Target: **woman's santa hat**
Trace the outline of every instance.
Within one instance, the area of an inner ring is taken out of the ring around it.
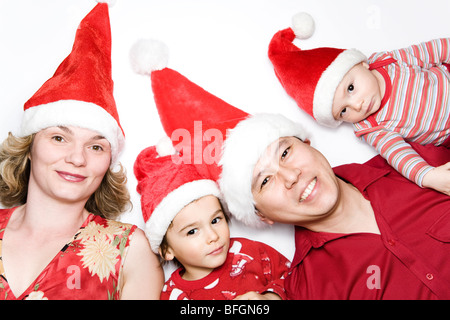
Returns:
[[[161,243],[172,221],[179,212],[187,205],[193,201],[208,195],[212,195],[219,198],[220,194],[219,189],[215,181],[205,178],[199,173],[194,165],[179,163],[172,157],[177,154],[169,139],[169,141],[162,140],[157,146],[153,146],[145,149],[138,155],[134,165],[134,172],[138,182],[137,190],[141,195],[141,207],[145,224],[145,232],[153,251],[157,254]]]
[[[110,142],[112,154],[112,164],[114,164],[124,145],[124,133],[120,124],[113,93],[113,83],[111,73],[111,34],[108,5],[115,1],[103,1],[97,0],[98,4],[84,18],[77,29],[72,51],[59,66],[53,76],[43,84],[39,90],[24,104],[24,112],[20,134],[24,136],[32,134],[51,126],[76,126],[90,129],[98,132]]]
[[[254,203],[251,188],[253,168],[269,144],[284,136],[295,136],[301,139],[307,138],[301,125],[294,123],[283,116],[275,114],[265,114],[251,115],[229,104],[206,91],[177,72],[166,67],[168,49],[163,43],[155,40],[140,40],[133,47],[130,54],[132,65],[136,72],[143,74],[151,75],[153,93],[162,124],[169,137],[174,130],[181,128],[188,130],[194,137],[193,126],[194,121],[201,121],[203,130],[210,129],[218,129],[222,134],[223,142],[219,165],[211,164],[202,164],[209,170],[204,170],[201,165],[196,165],[199,171],[206,173],[209,178],[219,182],[225,205],[232,216],[250,226],[261,226],[265,225],[255,213]],[[204,143],[201,148],[208,147]]]
[[[274,35],[269,46],[268,55],[273,65],[275,73],[285,90],[297,103],[299,107],[305,111],[321,124],[330,127],[336,127],[342,122],[334,119],[332,112],[332,105],[336,89],[345,75],[352,67],[361,62],[367,61],[367,57],[361,52],[355,49],[341,49],[324,47],[308,50],[302,50],[293,44],[294,38],[305,39],[311,37],[314,32],[315,27],[313,18],[308,13],[299,13],[293,17],[292,28],[281,30]]]

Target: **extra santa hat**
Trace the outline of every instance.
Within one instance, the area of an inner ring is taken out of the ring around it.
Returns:
[[[248,113],[236,108],[203,89],[178,72],[167,67],[168,57],[168,48],[163,42],[151,39],[141,39],[134,44],[130,51],[131,64],[135,72],[145,75],[149,75],[151,79],[151,85],[155,102],[160,119],[167,136],[171,138],[175,147],[185,163],[194,164],[201,174],[214,180],[218,179],[221,170],[218,165],[223,141],[226,136],[226,130],[233,127],[240,121],[248,117]]]
[[[132,64],[135,71],[142,74],[151,75],[152,87],[157,108],[164,128],[169,137],[174,131],[181,128],[190,132],[195,137],[194,122],[201,121],[203,130],[200,134],[204,139],[208,129],[213,129],[222,135],[214,137],[220,141],[220,165],[203,163],[195,165],[203,174],[214,180],[218,179],[225,205],[232,216],[250,226],[261,226],[265,225],[255,213],[254,204],[251,188],[253,168],[269,144],[284,136],[295,136],[301,139],[306,138],[303,128],[281,115],[271,114],[265,114],[251,115],[229,104],[201,88],[179,73],[166,67],[168,59],[168,49],[162,42],[155,40],[140,40],[133,47],[130,54]],[[207,151],[210,142],[197,144],[193,141],[194,148],[201,146],[202,151]]]
[[[302,50],[293,44],[294,38],[305,39],[311,37],[314,32],[315,27],[313,18],[308,13],[299,13],[292,18],[292,27],[277,32],[273,37],[269,46],[268,55],[273,65],[275,73],[285,90],[297,103],[299,107],[305,111],[321,124],[330,127],[337,127],[341,122],[334,119],[332,112],[332,105],[336,89],[342,79],[351,68],[359,63],[367,60],[366,56],[361,52],[355,49],[341,49],[324,47],[308,50]]]
[[[24,112],[20,134],[24,136],[32,134],[51,126],[77,126],[97,131],[105,137],[111,144],[112,156],[112,165],[116,162],[118,156],[124,145],[124,133],[120,124],[113,93],[113,83],[111,73],[111,34],[108,4],[114,1],[103,1],[97,0],[98,4],[84,18],[77,29],[72,51],[59,66],[53,76],[43,84],[39,90],[24,104]]]
[[[215,181],[205,178],[199,173],[194,165],[178,163],[174,157],[176,153],[175,149],[171,146],[171,142],[164,141],[159,144],[145,149],[138,155],[134,165],[134,172],[138,182],[137,190],[141,195],[141,207],[145,224],[145,232],[153,251],[157,254],[161,243],[172,221],[179,212],[187,205],[193,201],[208,195],[220,196],[219,189]]]

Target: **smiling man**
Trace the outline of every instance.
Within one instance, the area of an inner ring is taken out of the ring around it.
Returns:
[[[254,115],[240,122],[229,134],[225,142],[221,162],[223,170],[220,185],[230,212],[234,217],[251,226],[262,226],[276,222],[296,225],[295,238],[296,250],[289,275],[285,284],[289,299],[450,299],[450,270],[446,267],[450,261],[450,198],[433,190],[419,187],[403,177],[378,156],[364,164],[345,165],[332,169],[325,157],[308,142],[301,126],[280,115]],[[430,163],[438,164],[448,162],[450,158],[447,148],[413,145]]]

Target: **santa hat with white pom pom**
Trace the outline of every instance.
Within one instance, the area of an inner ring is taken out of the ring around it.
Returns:
[[[91,10],[79,24],[71,52],[58,67],[53,76],[44,83],[40,88],[24,105],[24,112],[20,135],[24,136],[32,134],[51,126],[76,126],[93,130],[98,132],[110,142],[112,159],[111,165],[115,164],[124,144],[124,133],[120,124],[113,93],[113,83],[111,75],[111,33],[108,6],[112,6],[115,0],[97,0],[98,4]]]
[[[249,114],[231,105],[200,87],[178,72],[167,67],[168,57],[168,48],[163,42],[152,39],[140,39],[130,49],[130,58],[132,67],[136,73],[151,76],[151,85],[155,102],[162,125],[167,135],[172,138],[178,152],[184,152],[182,160],[196,165],[197,169],[205,176],[217,181],[221,171],[218,165],[223,141],[227,135],[227,130],[232,128],[240,121],[247,118]],[[186,148],[186,140],[178,145],[179,133],[188,132],[191,139],[190,148]],[[215,141],[210,134],[214,134]],[[179,150],[181,145],[184,150]]]
[[[295,15],[292,19],[292,27],[277,32],[273,37],[269,46],[268,55],[272,63],[277,77],[288,94],[295,100],[299,107],[310,115],[320,124],[330,127],[337,127],[342,121],[335,120],[332,113],[332,105],[335,92],[338,85],[347,72],[358,63],[368,60],[366,56],[361,52],[355,49],[341,49],[324,47],[307,50],[302,50],[293,44],[294,38],[307,39],[311,37],[315,29],[314,19],[308,14],[303,12]]]
[[[142,212],[145,223],[145,232],[153,251],[157,254],[161,243],[172,221],[175,217],[185,206],[194,201],[208,195],[212,195],[218,198],[220,195],[219,189],[215,181],[205,178],[199,173],[194,165],[185,164],[174,161],[173,157],[176,153],[169,138],[167,138],[160,141],[158,145],[146,148],[138,156],[134,165],[134,172],[138,182],[137,190],[141,195],[141,204]]]
[[[191,137],[199,136],[204,138],[206,130],[211,129],[219,130],[224,141],[220,151],[219,163],[206,164],[204,163],[194,165],[202,175],[219,182],[220,187],[225,204],[231,215],[241,222],[253,227],[261,227],[266,226],[255,213],[254,203],[251,188],[251,179],[255,165],[269,144],[284,136],[293,136],[306,140],[306,135],[302,126],[278,114],[262,114],[250,115],[243,111],[232,106],[198,86],[179,73],[166,67],[168,50],[161,41],[144,39],[138,41],[132,48],[130,52],[131,63],[135,71],[142,74],[151,75],[152,88],[156,105],[166,134],[170,137],[175,130],[182,128],[191,132]],[[203,132],[195,134],[194,121],[201,121]],[[202,153],[208,147],[207,142],[201,146]]]

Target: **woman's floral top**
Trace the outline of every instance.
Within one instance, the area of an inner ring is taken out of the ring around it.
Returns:
[[[14,300],[19,299],[36,299],[40,300],[55,299],[65,300],[74,299],[120,299],[120,287],[123,263],[133,234],[137,226],[105,219],[99,216],[90,214],[70,242],[63,247],[28,288],[20,296],[15,297],[9,286],[1,258],[2,252],[2,240],[8,221],[15,209],[0,209],[0,299]]]

